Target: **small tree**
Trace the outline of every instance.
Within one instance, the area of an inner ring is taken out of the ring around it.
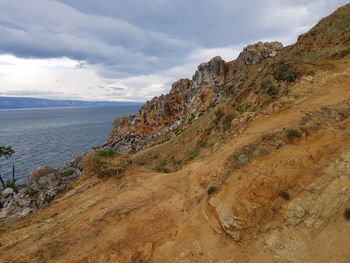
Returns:
[[[11,146],[0,146],[0,161],[1,159],[2,158],[9,159],[15,152],[12,148]],[[5,187],[6,189],[6,185],[1,176],[1,173],[0,175],[0,181],[4,189]]]

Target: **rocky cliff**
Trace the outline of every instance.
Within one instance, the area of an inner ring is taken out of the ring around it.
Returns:
[[[192,80],[182,79],[174,83],[170,93],[153,99],[142,107],[138,114],[117,119],[110,139],[103,148],[118,150],[90,152],[84,159],[82,175],[45,208],[38,210],[21,220],[0,224],[0,262],[20,263],[31,262],[119,262],[169,262],[173,263],[202,262],[223,262],[227,263],[250,262],[346,262],[350,257],[349,237],[350,233],[350,12],[350,5],[345,5],[299,38],[297,44],[283,48],[279,43],[259,43],[246,47],[235,61],[225,62],[218,57],[199,66]],[[48,180],[55,184],[55,170],[44,176],[33,175],[32,185],[46,192]],[[12,193],[5,191],[1,195],[7,200]]]
[[[261,63],[265,59],[275,57],[283,48],[282,44],[278,42],[259,42],[256,44],[247,46],[241,53],[236,61],[226,63],[222,58],[218,56],[205,63],[200,64],[192,79],[181,79],[175,82],[168,94],[153,98],[142,106],[137,114],[119,118],[114,123],[114,128],[110,135],[110,139],[102,147],[128,153],[139,150],[151,139],[163,133],[180,125],[186,120],[193,116],[197,117],[202,111],[206,110],[209,106],[218,104],[232,97],[235,92],[242,84],[245,80],[245,67],[249,65],[253,65]]]

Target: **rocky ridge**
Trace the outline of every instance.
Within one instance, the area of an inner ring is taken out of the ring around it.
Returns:
[[[111,149],[121,152],[128,153],[138,151],[148,142],[152,139],[168,131],[177,127],[190,118],[195,118],[199,116],[201,112],[210,106],[218,104],[231,97],[244,81],[245,74],[241,72],[246,66],[253,65],[260,63],[265,59],[274,57],[284,48],[281,42],[259,42],[256,44],[247,46],[240,54],[236,61],[227,63],[219,56],[213,58],[208,62],[200,64],[192,79],[180,79],[173,84],[169,93],[155,98],[147,102],[140,108],[139,113],[116,119],[113,130],[108,141],[100,147],[103,149]]]

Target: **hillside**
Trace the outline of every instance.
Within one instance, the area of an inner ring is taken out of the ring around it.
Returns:
[[[103,107],[108,106],[137,105],[141,103],[130,102],[126,102],[92,101],[70,100],[60,100],[42,99],[38,98],[16,97],[0,97],[0,109],[10,109],[33,108],[40,108],[63,107]]]
[[[256,44],[246,47],[235,61],[227,62],[218,57],[200,65],[192,79],[182,79],[174,83],[170,93],[153,99],[142,106],[138,114],[117,119],[108,141],[83,159],[83,174],[51,203],[23,219],[10,220],[0,225],[0,262],[69,262],[73,263],[98,262],[228,262],[346,262],[350,257],[350,246],[348,240],[350,233],[350,13],[350,5],[346,5],[322,20],[307,33],[300,36],[296,44],[286,47],[277,42]]]

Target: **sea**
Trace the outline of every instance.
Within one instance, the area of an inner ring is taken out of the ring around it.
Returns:
[[[0,173],[5,180],[12,178],[13,164],[15,168],[15,175],[18,183],[25,183],[27,180],[27,175],[37,167],[45,165],[56,168],[61,166],[66,162],[72,160],[75,156],[83,153],[91,148],[102,144],[107,140],[109,132],[111,131],[113,122],[116,118],[129,114],[136,113],[140,105],[124,106],[102,107],[85,107],[63,108],[18,109],[10,110],[0,110],[0,145],[11,146],[16,151],[9,160],[0,159]]]

